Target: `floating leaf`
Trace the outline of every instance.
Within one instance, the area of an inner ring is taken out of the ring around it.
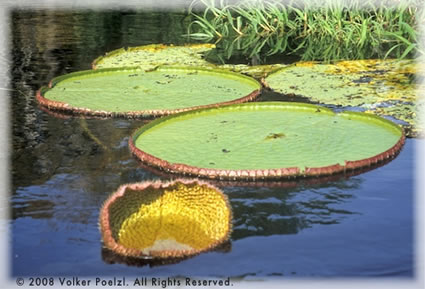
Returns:
[[[41,105],[51,109],[89,115],[102,116],[128,116],[126,117],[164,115],[197,108],[249,101],[255,98],[259,93],[261,86],[258,82],[251,78],[238,74],[221,70],[190,67],[163,66],[148,72],[138,68],[100,69],[73,73],[56,78],[50,83],[50,88],[44,87],[37,92],[37,99]]]
[[[228,239],[231,229],[231,220],[232,216],[230,206],[227,198],[221,191],[209,184],[197,181],[189,181],[177,180],[169,183],[155,182],[147,182],[123,185],[113,194],[108,199],[103,206],[100,213],[100,227],[104,244],[109,249],[120,255],[147,258],[172,258],[189,256],[212,249]]]
[[[363,167],[368,167],[396,155],[404,143],[404,134],[400,127],[385,119],[365,113],[349,112],[336,113],[329,109],[309,104],[277,102],[260,102],[197,110],[158,119],[137,130],[130,139],[130,150],[145,163],[172,173],[181,173],[204,178],[237,180],[242,179],[256,180],[267,179],[278,179],[296,176],[308,176],[329,175]]]
[[[363,60],[359,61],[341,61],[334,64],[325,64],[314,62],[302,62],[289,66],[269,75],[265,80],[265,84],[272,89],[283,94],[304,96],[315,102],[331,105],[336,105],[344,107],[358,107],[379,115],[385,115],[406,121],[408,127],[413,127],[413,131],[417,130],[418,122],[416,116],[411,117],[415,110],[415,105],[420,99],[418,91],[425,88],[417,82],[418,78],[423,77],[424,73],[419,70],[420,65],[412,60]],[[402,104],[405,109],[400,110],[395,107]],[[377,107],[385,107],[388,109],[374,109]]]
[[[93,69],[138,66],[146,70],[162,65],[207,66],[211,64],[202,58],[202,54],[216,47],[212,44],[190,44],[182,46],[178,46],[158,44],[152,44],[143,46],[124,48],[112,51],[103,56],[99,57],[93,61],[92,65]]]
[[[93,61],[92,66],[94,69],[107,68],[120,68],[124,67],[137,66],[145,70],[150,70],[160,65],[174,65],[197,66],[215,68],[221,68],[235,72],[246,74],[259,79],[263,77],[267,74],[278,69],[287,66],[282,64],[264,65],[251,66],[243,64],[231,65],[228,64],[218,65],[213,64],[205,60],[201,55],[208,53],[215,49],[215,45],[211,44],[194,44],[182,46],[168,46],[160,44],[154,44],[150,45],[140,46],[126,49],[122,48],[108,53],[104,56],[99,57]]]
[[[416,119],[425,108],[425,99],[419,98],[415,105],[411,103],[396,102],[390,105],[385,104],[381,106],[377,105],[364,112],[377,114],[391,118],[396,122],[400,123],[404,128],[406,132],[406,135],[413,137],[424,137],[425,128],[421,122]]]

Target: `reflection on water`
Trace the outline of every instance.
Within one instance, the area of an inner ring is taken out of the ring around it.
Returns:
[[[348,201],[353,196],[348,192],[358,187],[359,179],[352,178],[340,183],[331,183],[320,186],[314,186],[305,188],[301,187],[288,189],[280,188],[230,188],[226,191],[230,197],[235,217],[233,239],[238,239],[256,235],[267,236],[277,234],[296,234],[301,230],[316,224],[337,224],[344,219],[346,215],[350,215],[356,213],[338,208],[338,204]]]
[[[373,264],[389,266],[389,271],[409,276],[413,275],[413,218],[412,214],[413,182],[413,144],[417,140],[408,140],[405,148],[399,157],[388,165],[365,174],[345,179],[334,180],[320,184],[307,184],[285,187],[256,187],[223,185],[222,189],[229,197],[233,210],[234,230],[231,236],[231,249],[201,255],[172,265],[144,266],[142,271],[119,265],[126,261],[115,259],[101,249],[100,236],[98,229],[98,215],[101,204],[121,184],[163,177],[144,169],[130,153],[127,144],[129,135],[145,122],[140,120],[60,118],[40,110],[34,98],[36,90],[55,76],[79,70],[90,69],[91,61],[103,53],[124,46],[134,46],[152,43],[184,44],[186,16],[180,13],[153,13],[129,11],[69,11],[39,10],[33,11],[14,11],[11,16],[12,33],[11,102],[12,146],[12,225],[13,244],[12,275],[70,275],[123,274],[184,275],[189,273],[201,276],[281,276],[293,271],[300,275],[318,276],[341,275],[355,276],[376,275],[381,271]],[[331,251],[340,253],[320,266],[314,265]],[[277,96],[264,94],[261,101]],[[391,245],[384,242],[384,238],[391,238]],[[258,252],[258,246],[262,246],[264,251]]]
[[[175,264],[179,263],[183,261],[195,257],[193,256],[187,256],[178,258],[156,259],[147,259],[125,256],[117,255],[112,251],[105,247],[102,247],[101,251],[102,259],[105,263],[110,264],[124,264],[130,266],[140,267],[147,266],[151,267],[168,265]],[[216,252],[227,253],[231,251],[231,241],[227,241],[214,248],[212,251]]]

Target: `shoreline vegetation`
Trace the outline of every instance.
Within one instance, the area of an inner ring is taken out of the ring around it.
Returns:
[[[252,64],[262,63],[265,58],[275,55],[297,57],[301,60],[329,62],[335,60],[349,60],[379,58],[412,58],[425,55],[425,51],[419,44],[419,26],[425,23],[425,13],[419,0],[397,1],[365,1],[355,0],[351,1],[335,0],[320,1],[316,0],[285,1],[273,0],[244,0],[238,1],[194,0],[188,9],[192,19],[188,27],[187,36],[191,39],[215,43],[220,52],[217,56],[220,62],[224,62],[235,56],[242,56],[250,59]]]

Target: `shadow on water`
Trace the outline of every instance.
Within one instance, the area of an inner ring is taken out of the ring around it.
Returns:
[[[92,11],[16,10],[11,13],[12,48],[11,89],[10,93],[12,137],[11,171],[12,183],[11,204],[12,236],[12,275],[70,275],[123,274],[121,263],[134,265],[134,260],[121,260],[102,250],[98,228],[98,212],[103,201],[122,184],[139,181],[164,178],[142,168],[128,150],[128,137],[135,129],[144,124],[143,120],[59,118],[40,110],[34,97],[37,89],[56,76],[75,71],[89,69],[92,60],[108,51],[125,46],[135,46],[153,43],[166,43],[183,44],[187,18],[181,13],[122,11]],[[305,184],[292,187],[282,187],[225,185],[220,187],[229,197],[233,209],[234,229],[231,238],[231,249],[224,250],[225,254],[208,253],[171,265],[139,264],[145,271],[125,267],[126,274],[154,274],[183,275],[189,272],[201,276],[267,276],[271,274],[284,275],[284,270],[297,271],[300,275],[317,276],[337,275],[364,276],[364,266],[370,266],[369,275],[381,274],[369,260],[371,252],[387,246],[380,238],[393,238],[393,247],[385,248],[387,254],[374,254],[374,262],[385,264],[398,260],[408,276],[413,274],[412,247],[412,216],[409,212],[412,206],[413,140],[409,140],[409,150],[388,165],[363,175],[331,181],[321,184]],[[333,250],[341,253],[322,266],[313,266],[315,260],[321,260],[324,253]],[[309,238],[327,240],[338,235],[342,243],[311,245]],[[269,254],[267,248],[276,244],[286,244],[295,250],[276,249]],[[347,264],[345,255],[353,257],[354,265]],[[296,245],[306,243],[302,251],[296,251]],[[259,245],[266,246],[261,254],[257,252]],[[400,197],[401,187],[406,195]],[[395,229],[394,222],[402,225]],[[300,266],[296,260],[304,260]]]

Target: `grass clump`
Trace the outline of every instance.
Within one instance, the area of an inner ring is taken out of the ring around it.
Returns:
[[[193,18],[188,28],[188,36],[193,39],[208,41],[215,41],[217,46],[223,50],[221,57],[223,61],[238,53],[250,58],[258,59],[277,54],[282,54],[299,56],[303,60],[317,60],[326,61],[346,59],[390,58],[399,58],[414,57],[416,53],[425,54],[418,46],[418,24],[424,21],[424,14],[419,0],[397,1],[393,3],[383,0],[379,2],[355,0],[349,2],[341,0],[329,0],[325,1],[311,0],[305,0],[286,2],[275,0],[243,0],[232,3],[225,0],[195,0],[190,7],[189,11]]]

